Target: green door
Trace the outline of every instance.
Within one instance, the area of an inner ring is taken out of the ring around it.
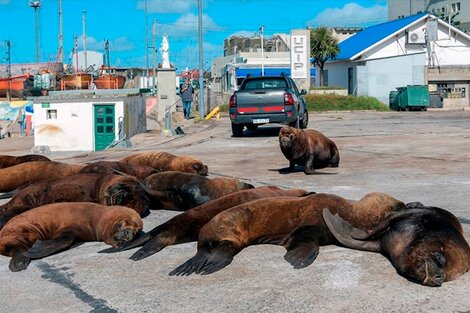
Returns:
[[[115,123],[114,104],[110,105],[94,105],[94,119],[95,147],[95,151],[104,150],[108,145],[114,141],[115,137]]]

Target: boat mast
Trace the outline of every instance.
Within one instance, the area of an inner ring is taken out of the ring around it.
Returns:
[[[87,55],[86,38],[86,11],[84,11],[82,12],[83,16],[83,23],[82,21],[83,27],[83,40],[84,58],[85,59],[84,66],[85,64],[84,68],[85,70],[83,71],[87,72],[88,68],[87,59]]]
[[[59,33],[58,38],[59,48],[58,46],[59,54],[58,58],[62,65],[64,61],[63,56],[63,30],[62,11],[62,0],[58,0],[58,7],[59,27]]]
[[[10,49],[11,45],[9,40],[6,40],[5,43],[7,49],[6,51],[7,69],[7,77],[10,78],[11,78],[11,53]],[[11,79],[8,79],[8,87],[6,91],[6,93],[7,101],[11,101]]]

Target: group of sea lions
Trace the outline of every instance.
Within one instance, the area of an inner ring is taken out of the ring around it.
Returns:
[[[237,253],[249,245],[274,244],[283,246],[287,251],[283,258],[297,269],[306,267],[314,262],[322,245],[339,244],[350,248],[383,253],[389,259],[399,274],[410,280],[429,286],[440,286],[443,282],[456,279],[470,269],[470,248],[463,236],[462,226],[457,218],[448,211],[415,203],[406,204],[386,194],[376,192],[368,194],[356,201],[331,194],[310,192],[300,189],[285,190],[274,186],[255,187],[245,182],[230,178],[208,178],[208,167],[198,160],[185,156],[178,156],[165,152],[150,152],[137,154],[112,162],[104,161],[88,164],[66,164],[31,155],[22,157],[0,156],[0,191],[14,197],[0,208],[0,254],[10,256],[10,270],[17,271],[25,269],[32,259],[41,258],[71,247],[75,242],[102,241],[112,247],[99,252],[108,253],[140,248],[129,257],[135,261],[151,256],[168,246],[197,240],[197,254],[171,271],[169,275],[211,274],[229,265]],[[305,174],[314,174],[316,169],[339,166],[339,151],[334,142],[319,132],[285,127],[280,130],[279,142],[282,153],[289,161],[289,172],[297,165],[303,166]],[[148,215],[150,211],[160,209],[185,211],[144,234],[142,218]]]

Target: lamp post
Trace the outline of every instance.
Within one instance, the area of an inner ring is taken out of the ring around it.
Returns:
[[[39,27],[40,29],[39,22],[39,9],[41,6],[41,2],[40,0],[34,1],[30,0],[32,1],[29,1],[29,6],[33,8],[34,8],[35,14],[35,35],[36,55],[36,62],[39,62],[41,57],[40,54],[40,42]]]
[[[203,50],[203,46],[202,23],[202,0],[198,0],[198,33],[199,55],[199,85],[200,89],[199,94],[199,111],[201,119],[205,118],[204,101],[204,73]]]
[[[264,26],[263,24],[260,28],[261,42],[261,73],[263,77],[264,75]]]

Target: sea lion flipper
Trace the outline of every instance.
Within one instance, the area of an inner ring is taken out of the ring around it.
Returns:
[[[296,245],[291,248],[287,252],[284,256],[284,259],[292,265],[296,269],[300,269],[308,266],[314,262],[319,252],[319,246],[317,242],[313,241],[311,242],[303,242]]]
[[[40,240],[35,241],[32,247],[27,251],[22,254],[25,256],[34,259],[42,258],[53,254],[57,252],[65,249],[71,246],[75,240],[75,236],[70,232],[63,232],[59,237],[49,240],[44,241]]]
[[[0,199],[7,199],[11,198],[17,194],[20,190],[18,187],[17,189],[7,192],[0,193]]]
[[[25,250],[16,249],[18,250],[12,251],[12,257],[9,264],[9,269],[13,272],[17,272],[26,269],[30,263],[31,259],[23,254]]]
[[[158,252],[168,245],[164,243],[157,237],[146,241],[146,242],[141,249],[138,250],[129,258],[135,261],[138,261],[143,259]]]
[[[350,224],[343,219],[338,215],[334,215],[327,209],[323,209],[323,218],[333,236],[342,244],[347,247],[355,249],[360,250],[375,252],[381,252],[380,243],[377,241],[363,241],[355,239],[351,237],[351,233],[359,234],[361,230],[355,228]]]
[[[234,251],[230,246],[223,244],[213,249],[211,252],[203,251],[198,251],[196,255],[169,273],[170,276],[190,275],[193,273],[204,275],[210,274],[220,270],[230,264],[233,259]]]
[[[112,253],[124,251],[128,250],[142,246],[150,240],[152,239],[152,234],[148,233],[141,232],[136,239],[133,240],[125,243],[116,247],[112,247],[108,248],[98,251],[98,253]]]

